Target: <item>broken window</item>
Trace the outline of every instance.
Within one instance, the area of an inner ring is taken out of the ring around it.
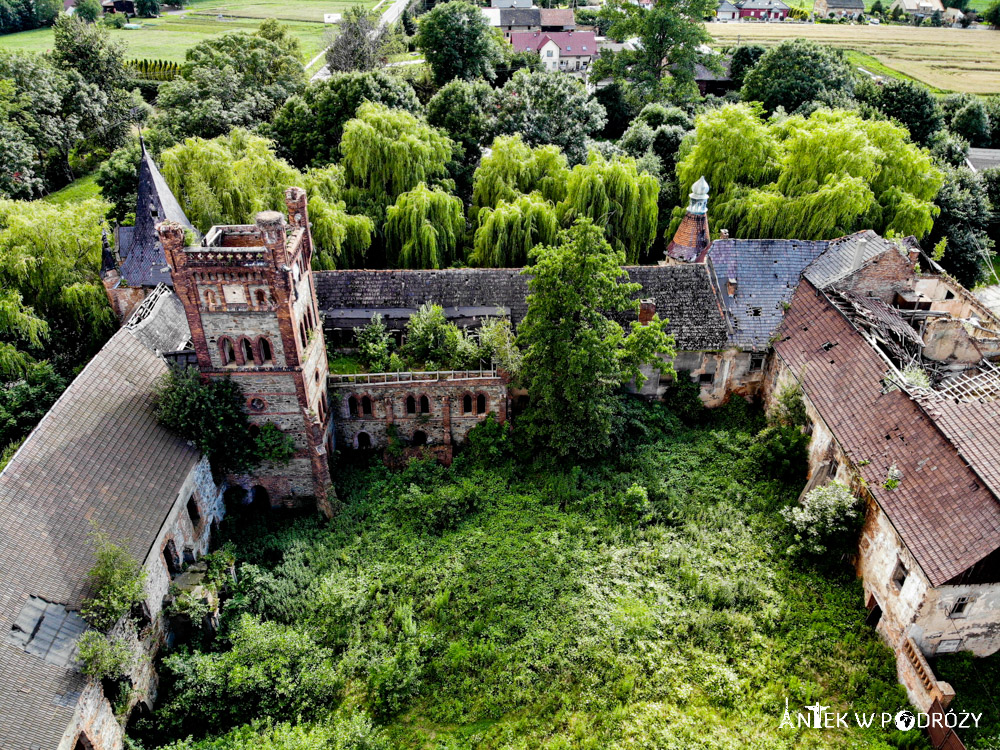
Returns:
[[[749,372],[762,371],[765,359],[765,354],[751,354],[750,361]]]
[[[240,343],[244,364],[248,365],[253,364],[255,359],[252,344],[247,338],[242,338]]]
[[[416,401],[414,396],[411,395],[406,397],[405,408],[407,414],[416,414]]]
[[[187,502],[187,506],[186,506],[188,515],[193,525],[197,526],[201,518],[201,516],[195,496],[193,494]]]
[[[429,398],[425,395],[420,396],[420,414],[428,414],[430,411]]]
[[[949,612],[948,617],[954,619],[967,617],[969,608],[972,602],[972,598],[968,596],[961,596],[956,599]]]
[[[892,582],[898,590],[901,590],[908,576],[908,571],[901,561],[898,561],[892,575]]]
[[[171,578],[177,575],[180,571],[180,560],[173,540],[168,540],[163,550],[163,556],[169,574]]]
[[[481,393],[477,395],[476,402],[476,414],[484,414],[487,409],[487,400],[485,394]]]
[[[354,417],[358,417],[358,401],[357,397],[352,395],[348,400],[348,404],[349,416]]]
[[[707,372],[699,374],[699,383],[704,384],[710,384],[714,382],[714,373]]]
[[[232,340],[226,337],[222,337],[219,342],[219,346],[220,354],[223,366],[227,366],[235,363],[235,351]]]
[[[372,416],[372,401],[370,397],[366,395],[362,399],[361,403],[362,411],[363,416]]]
[[[462,414],[467,414],[472,413],[473,409],[473,405],[472,396],[467,393],[463,398]]]

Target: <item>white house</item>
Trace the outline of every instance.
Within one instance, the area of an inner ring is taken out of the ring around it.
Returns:
[[[578,71],[586,68],[596,54],[597,48],[596,38],[593,32],[515,32],[509,36],[515,52],[533,51],[539,54],[545,70]]]

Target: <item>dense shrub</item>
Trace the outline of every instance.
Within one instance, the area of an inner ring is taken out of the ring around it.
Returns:
[[[454,324],[447,321],[443,309],[437,305],[424,304],[409,318],[401,353],[408,361],[415,365],[424,365],[429,369],[439,368],[461,370],[479,366],[481,352],[476,342]]]
[[[392,352],[392,340],[380,314],[374,313],[368,326],[361,328],[355,328],[354,331],[357,342],[359,356],[366,367],[373,372],[385,372],[389,366],[389,359]]]
[[[99,681],[107,679],[116,680],[126,676],[134,664],[136,656],[127,642],[121,639],[109,637],[95,630],[88,630],[80,638],[77,644],[79,656],[82,663],[82,673]]]
[[[801,555],[822,556],[830,552],[846,551],[853,546],[862,519],[861,502],[844,484],[833,482],[825,486],[816,488],[807,493],[801,505],[782,509],[782,516],[791,526],[793,542],[787,550],[790,555]]]
[[[673,381],[666,391],[663,400],[665,406],[681,420],[686,426],[693,426],[700,423],[706,414],[706,410],[700,396],[700,386],[693,380],[689,371],[678,371]]]
[[[95,550],[96,563],[88,574],[93,591],[81,604],[81,614],[91,625],[101,630],[109,630],[136,605],[145,599],[144,585],[148,574],[126,547],[115,543],[104,533],[96,530],[91,534]]]

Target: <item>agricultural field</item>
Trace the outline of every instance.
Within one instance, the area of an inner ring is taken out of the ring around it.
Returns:
[[[747,43],[774,44],[788,38],[800,37],[865,54],[891,69],[940,90],[981,94],[1000,94],[1000,34],[984,29],[921,28],[892,25],[880,26],[836,24],[712,23],[707,28],[720,46]]]
[[[130,57],[183,61],[187,50],[208,38],[231,31],[254,31],[261,19],[273,17],[286,22],[294,35],[300,39],[306,63],[325,49],[326,30],[335,28],[322,24],[324,13],[342,13],[354,5],[375,6],[374,0],[301,0],[295,2],[270,2],[266,0],[196,0],[180,12],[171,12],[157,19],[142,20],[142,29],[108,29],[112,37],[123,41],[128,45]],[[0,36],[0,49],[23,50],[40,53],[52,49],[53,33],[51,27]]]

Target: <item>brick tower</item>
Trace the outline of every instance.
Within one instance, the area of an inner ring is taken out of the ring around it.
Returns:
[[[668,245],[665,258],[666,264],[687,263],[694,262],[703,263],[711,246],[707,214],[709,186],[703,175],[693,186],[689,197],[690,201],[686,212],[671,241]]]
[[[176,291],[184,306],[200,371],[209,377],[231,377],[243,389],[252,426],[272,422],[294,439],[296,451],[289,464],[259,466],[253,475],[229,478],[252,492],[255,499],[266,498],[274,505],[293,505],[312,495],[321,511],[329,513],[327,494],[331,484],[327,455],[330,431],[330,415],[327,392],[328,365],[323,333],[319,318],[311,269],[312,244],[304,190],[290,187],[285,194],[289,222],[278,212],[266,211],[257,215],[255,225],[213,226],[199,245],[186,246],[184,226],[173,222],[162,222],[157,228]]]

